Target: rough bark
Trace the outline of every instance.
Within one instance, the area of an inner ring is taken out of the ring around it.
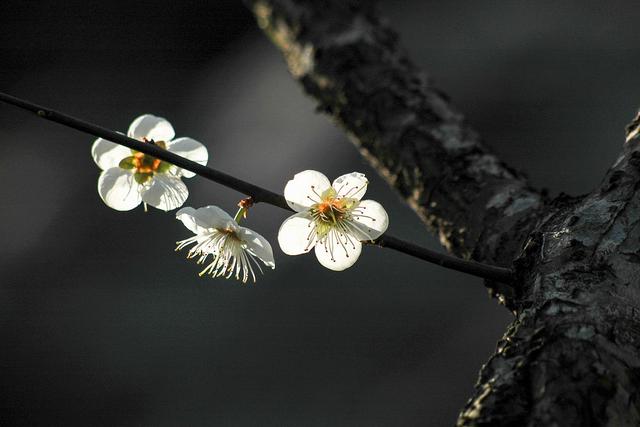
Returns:
[[[515,304],[516,318],[498,345],[497,351],[483,368],[474,398],[470,400],[458,422],[460,426],[635,426],[640,424],[640,278],[640,155],[639,140],[635,138],[626,143],[623,154],[608,172],[600,187],[585,197],[556,199],[529,239],[515,263],[519,273],[519,294]]]
[[[524,177],[504,164],[482,144],[478,136],[425,76],[415,68],[398,47],[396,34],[376,16],[375,10],[359,1],[247,0],[260,25],[282,51],[292,74],[319,103],[319,109],[335,119],[346,131],[363,154],[439,236],[444,246],[452,253],[479,261],[515,267],[518,278],[510,287],[488,284],[516,316],[488,363],[483,367],[475,393],[459,417],[458,426],[589,426],[593,425],[640,426],[640,227],[640,176],[639,119],[630,125],[623,153],[606,175],[601,185],[588,195],[577,198],[563,196],[550,201],[529,186]]]

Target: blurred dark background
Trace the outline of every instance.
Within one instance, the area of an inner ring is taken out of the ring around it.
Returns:
[[[95,191],[99,171],[90,157],[91,137],[42,120],[0,104],[0,238],[0,426],[370,426],[451,425],[470,394],[478,372],[510,320],[509,313],[486,295],[482,281],[381,249],[367,248],[357,265],[341,274],[323,269],[312,256],[285,257],[276,246],[276,231],[287,213],[268,206],[256,206],[247,223],[274,243],[277,266],[253,285],[197,277],[198,266],[173,251],[175,242],[190,234],[173,216],[156,210],[122,213],[106,208]],[[112,2],[7,0],[0,3],[0,90],[124,131],[134,117],[148,112],[169,118],[179,136],[190,136],[207,144],[212,166],[279,191],[293,174],[307,168],[322,170],[330,177],[355,170],[367,173],[372,182],[368,195],[388,207],[391,233],[437,249],[439,244],[362,159],[340,130],[314,111],[314,105],[289,77],[279,53],[255,27],[252,17],[239,1]],[[384,1],[382,7],[412,56],[453,99],[491,146],[513,165],[525,171],[535,185],[576,195],[593,187],[616,156],[623,142],[624,128],[640,103],[638,30],[639,2],[429,1]],[[189,181],[189,206],[216,204],[232,212],[241,195],[196,177]]]

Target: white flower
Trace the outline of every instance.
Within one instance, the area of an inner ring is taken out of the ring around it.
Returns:
[[[290,207],[298,213],[288,218],[281,226],[278,235],[278,241],[283,252],[289,255],[296,255],[308,252],[315,246],[315,253],[318,260],[324,267],[337,271],[341,271],[353,265],[360,255],[363,241],[372,241],[384,233],[388,226],[388,216],[384,208],[377,202],[370,200],[360,200],[365,194],[368,182],[364,174],[354,172],[339,177],[331,184],[325,175],[312,169],[297,173],[287,184],[284,191],[285,198]]]
[[[208,206],[196,209],[187,207],[180,209],[175,216],[196,236],[177,242],[176,251],[195,243],[186,256],[190,258],[199,257],[197,263],[204,264],[210,254],[213,259],[201,272],[200,276],[208,274],[214,277],[224,277],[228,278],[234,275],[239,280],[246,284],[250,274],[255,283],[256,277],[251,263],[255,264],[262,274],[262,269],[256,258],[266,265],[274,270],[275,264],[272,249],[268,241],[261,235],[247,228],[239,226],[237,222],[223,210],[215,206]]]
[[[92,156],[97,165],[103,170],[98,181],[98,191],[102,199],[109,207],[121,211],[125,211],[133,209],[143,202],[162,210],[167,211],[180,207],[188,197],[188,190],[181,177],[190,178],[196,174],[155,158],[103,139],[99,137],[92,146]],[[142,141],[152,143],[171,152],[203,165],[208,162],[208,153],[205,146],[190,138],[181,138],[173,139],[175,135],[174,130],[170,123],[163,118],[145,114],[135,119],[128,129],[127,136]]]

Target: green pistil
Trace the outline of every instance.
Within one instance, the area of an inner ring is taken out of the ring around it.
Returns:
[[[324,222],[322,222],[316,221],[316,231],[318,239],[322,239],[323,238],[327,235],[334,225]]]
[[[156,173],[165,173],[169,171],[169,170],[173,165],[167,162],[163,161],[161,161],[161,162],[157,169],[156,168]]]
[[[320,239],[326,236],[330,231],[332,229],[340,226],[340,224],[351,217],[350,211],[357,206],[358,201],[355,199],[346,198],[341,200],[342,206],[344,206],[340,208],[328,202],[319,203],[312,206],[310,212],[313,219],[316,225],[316,230],[317,234]],[[324,204],[324,209],[321,209]]]
[[[134,174],[134,178],[137,183],[142,185],[148,181],[153,177],[153,173],[143,173],[137,172],[135,173]]]
[[[130,156],[125,158],[120,161],[119,166],[120,168],[128,170],[136,168],[135,167],[134,162],[135,158],[134,156]]]

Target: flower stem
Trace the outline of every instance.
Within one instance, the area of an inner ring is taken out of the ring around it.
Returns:
[[[110,141],[144,153],[190,171],[202,177],[250,196],[252,203],[263,202],[287,210],[292,211],[282,195],[214,169],[197,163],[170,152],[154,144],[150,144],[130,138],[125,135],[65,114],[44,107],[16,97],[0,92],[0,101],[35,113],[40,117],[60,124]],[[514,272],[510,269],[466,260],[424,248],[386,234],[374,241],[377,246],[392,249],[437,265],[483,278],[511,284],[514,279]],[[235,217],[238,223],[242,212],[245,208],[241,207]]]
[[[243,218],[246,218],[246,215],[247,209],[243,207],[240,207],[234,217],[235,222],[239,224]]]

